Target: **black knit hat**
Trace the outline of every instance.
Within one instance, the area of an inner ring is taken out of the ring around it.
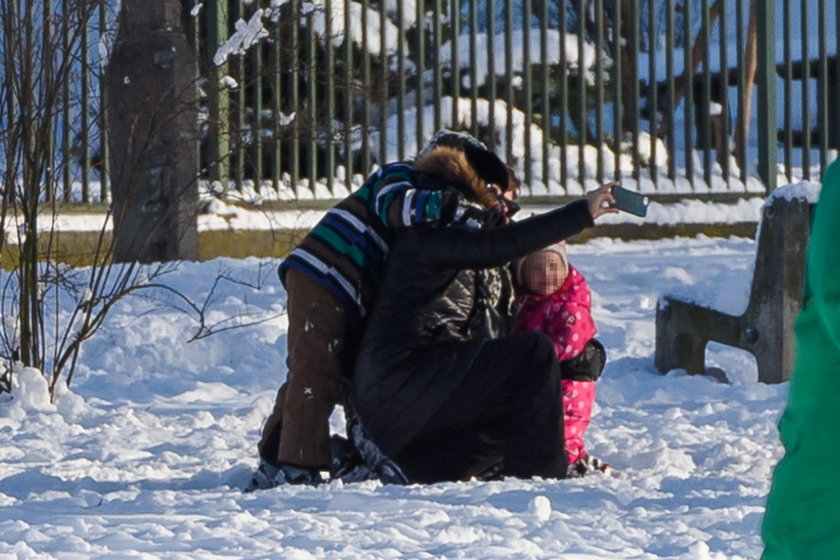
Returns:
[[[501,159],[484,144],[470,134],[463,132],[444,129],[438,131],[420,152],[418,157],[437,147],[442,146],[459,149],[463,151],[469,163],[478,173],[480,177],[488,183],[496,184],[503,189],[507,188],[509,177],[508,168]]]

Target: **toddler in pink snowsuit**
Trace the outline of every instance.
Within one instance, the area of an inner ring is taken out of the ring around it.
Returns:
[[[564,417],[565,447],[569,468],[568,473],[570,477],[583,475],[594,470],[606,471],[609,467],[606,463],[589,456],[585,448],[583,437],[589,423],[595,396],[595,382],[601,375],[606,357],[603,345],[595,339],[596,329],[591,313],[591,294],[585,279],[581,273],[569,264],[564,243],[560,243],[532,254],[514,263],[514,273],[518,290],[516,324],[517,331],[535,331],[545,333],[552,340],[561,371],[561,392]]]

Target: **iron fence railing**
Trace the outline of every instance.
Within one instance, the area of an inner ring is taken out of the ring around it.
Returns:
[[[835,0],[783,0],[777,3],[742,0],[560,0],[535,3],[518,0],[436,0],[392,2],[325,0],[268,3],[208,0],[185,16],[187,32],[198,54],[196,77],[202,85],[203,138],[198,146],[199,177],[233,191],[254,188],[282,198],[335,198],[352,191],[377,164],[412,157],[437,128],[469,130],[507,159],[520,174],[529,195],[577,194],[613,178],[642,191],[686,194],[765,192],[781,181],[816,180],[840,147],[840,129],[830,126],[829,109],[840,96],[840,11]],[[109,99],[102,77],[115,21],[113,4],[103,0],[83,39],[64,43],[64,56],[72,57],[73,71],[54,120],[56,189],[47,196],[66,201],[89,202],[108,198],[108,129],[103,110]],[[216,65],[219,49],[245,24],[265,28],[267,35],[243,53]],[[61,17],[70,17],[67,0],[44,1],[41,22],[45,36],[62,33]],[[15,117],[13,95],[6,95],[3,131]]]

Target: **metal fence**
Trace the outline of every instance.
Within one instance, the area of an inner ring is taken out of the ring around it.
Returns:
[[[387,2],[330,0],[274,2],[272,8],[239,0],[202,2],[185,17],[187,31],[199,56],[195,76],[201,80],[203,129],[198,176],[227,190],[257,189],[282,198],[335,198],[352,191],[377,164],[412,157],[437,128],[469,130],[508,160],[520,174],[529,195],[574,195],[613,178],[643,191],[694,195],[760,192],[774,188],[778,181],[817,180],[840,144],[840,131],[829,126],[829,110],[840,94],[840,11],[835,0],[783,0],[773,3],[746,0],[584,0],[531,2],[515,0],[428,0]],[[74,63],[73,81],[67,84],[61,112],[55,116],[57,172],[65,185],[56,198],[85,202],[107,197],[107,127],[101,110],[108,102],[101,76],[113,23],[113,7],[103,0],[86,36],[65,46]],[[218,65],[227,46],[262,29],[267,36]]]

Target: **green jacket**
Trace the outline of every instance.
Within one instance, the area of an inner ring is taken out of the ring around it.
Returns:
[[[785,455],[775,468],[762,527],[762,536],[765,546],[762,560],[802,559],[840,559],[840,159],[826,169],[812,226],[807,258],[803,307],[795,323],[796,353],[787,406],[778,424]]]

